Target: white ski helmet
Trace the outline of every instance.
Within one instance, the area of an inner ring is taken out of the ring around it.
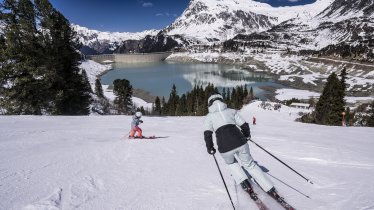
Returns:
[[[138,119],[139,118],[142,116],[142,113],[140,112],[136,112],[135,115]]]
[[[223,101],[223,98],[221,94],[217,93],[215,94],[210,96],[208,100],[208,107],[210,107],[213,103],[214,101],[218,100]]]

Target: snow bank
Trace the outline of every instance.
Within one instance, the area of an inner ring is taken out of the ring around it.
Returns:
[[[320,97],[320,93],[310,91],[306,90],[290,89],[280,89],[276,90],[276,99],[280,100],[281,101],[285,100],[289,100],[293,98],[305,100],[312,98],[318,98]],[[370,101],[374,100],[374,97],[354,97],[346,96],[345,99],[347,103],[352,103]]]
[[[277,90],[276,91],[276,99],[283,101],[284,100],[289,100],[293,98],[300,99],[308,99],[312,97],[313,98],[319,98],[320,94],[321,93],[318,93],[306,90],[290,89],[279,89]]]
[[[143,117],[144,123],[140,125],[145,135],[155,135],[166,138],[151,140],[128,140],[124,138],[130,129],[131,116],[88,116],[82,117],[52,116],[0,116],[0,209],[14,210],[25,209],[126,209],[147,210],[151,209],[206,210],[224,210],[232,208],[216,166],[211,155],[207,154],[203,137],[203,117]],[[240,113],[250,123],[254,115],[257,119],[257,126],[251,125],[252,138],[259,144],[313,181],[314,185],[308,183],[249,142],[253,158],[267,171],[278,190],[296,209],[315,210],[367,209],[374,205],[372,197],[374,190],[374,153],[372,153],[374,132],[373,128],[337,127],[305,124],[294,122],[294,111],[290,116],[288,107],[283,107],[278,111],[262,110],[257,102],[245,107]],[[217,154],[216,156],[234,203],[237,209],[257,209],[250,198],[240,188],[235,186],[221,157]],[[311,199],[306,198],[301,193],[309,195]],[[267,204],[270,199],[262,197]],[[296,188],[300,193],[285,185]]]
[[[81,63],[80,68],[85,70],[87,74],[89,80],[92,86],[93,84],[93,87],[98,76],[99,75],[112,68],[112,66],[108,64],[109,65],[104,65],[96,62],[92,60],[86,60]]]

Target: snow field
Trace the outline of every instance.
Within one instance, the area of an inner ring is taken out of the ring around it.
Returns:
[[[141,126],[145,135],[153,135],[167,137],[154,140],[128,140],[124,138],[129,131],[131,116],[42,117],[34,116],[0,116],[0,209],[121,209],[220,209],[224,210],[232,208],[212,156],[207,154],[203,137],[203,117],[143,117],[144,122]],[[280,193],[293,205],[298,209],[371,209],[374,205],[371,195],[374,191],[374,154],[372,153],[374,132],[373,128],[339,127],[331,127],[305,124],[294,122],[296,110],[289,116],[289,108],[283,108],[279,111],[266,111],[258,108],[259,102],[245,107],[241,112],[247,121],[251,122],[253,116],[257,117],[257,126],[251,125],[252,137],[259,144],[315,183],[311,185],[249,142],[251,153],[258,164],[267,169]],[[220,155],[216,156],[237,209],[255,209],[255,205],[242,190],[235,186]],[[278,179],[297,189],[300,193],[281,183]],[[262,196],[271,207],[269,198]],[[311,199],[306,198],[301,193],[309,195]]]

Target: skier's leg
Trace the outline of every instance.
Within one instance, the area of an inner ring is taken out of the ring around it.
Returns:
[[[132,129],[130,132],[130,133],[129,137],[132,138],[134,138],[135,132],[136,131]]]
[[[254,161],[250,154],[250,152],[248,144],[245,144],[239,148],[239,152],[237,153],[238,157],[240,160],[242,165],[255,180],[265,192],[267,192],[273,188],[274,186],[272,182],[271,181],[261,169]]]
[[[228,165],[231,175],[234,179],[236,183],[236,184],[240,184],[245,180],[248,178],[237,161],[235,160],[235,156],[236,150],[234,150],[224,153],[220,153],[226,164]]]
[[[242,169],[238,162],[234,162],[234,163],[228,165],[229,169],[230,169],[231,175],[234,179],[236,184],[240,184],[244,181],[248,179],[248,178]]]
[[[135,129],[137,133],[137,135],[140,139],[141,138],[143,137],[142,133],[142,129],[141,129],[137,126],[136,125]]]

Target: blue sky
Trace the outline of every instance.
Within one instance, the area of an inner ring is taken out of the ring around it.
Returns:
[[[93,29],[104,31],[121,32],[137,32],[152,29],[161,29],[172,23],[188,6],[189,0],[50,0],[54,7],[58,9],[61,12],[73,23]],[[256,0],[259,1],[268,3],[273,6],[296,5],[306,4],[315,2],[317,0]]]

